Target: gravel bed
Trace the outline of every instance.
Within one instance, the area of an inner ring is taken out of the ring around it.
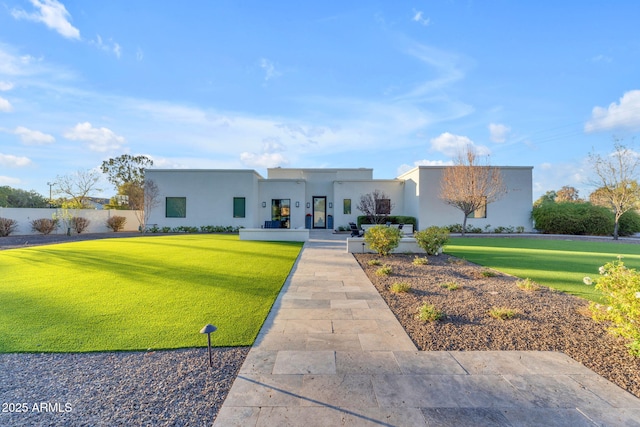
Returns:
[[[371,254],[355,254],[356,258],[368,276],[419,349],[427,351],[445,350],[452,351],[513,350],[561,351],[605,378],[640,398],[640,359],[630,355],[622,340],[608,333],[605,325],[594,321],[589,317],[587,300],[543,287],[537,291],[523,291],[516,286],[517,278],[499,273],[494,277],[484,277],[483,272],[487,269],[444,254],[428,257],[429,264],[416,266],[412,262],[416,255],[394,255],[383,257]],[[432,304],[446,315],[441,321],[428,323],[416,318],[419,307],[425,302]],[[509,320],[494,319],[488,313],[492,307],[504,307],[518,311],[517,317]],[[392,267],[393,275],[381,277],[375,274],[379,266],[368,266],[368,260],[377,259]],[[411,292],[399,294],[391,293],[388,288],[395,282],[408,282],[411,286]],[[460,287],[456,290],[449,290],[440,285],[453,281]]]
[[[66,354],[0,354],[0,426],[78,426],[157,425],[195,426],[212,424],[248,352],[248,347],[213,348],[213,364],[210,368],[207,348],[185,349],[167,351]]]

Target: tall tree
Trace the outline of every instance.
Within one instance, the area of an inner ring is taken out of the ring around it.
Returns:
[[[580,202],[582,201],[579,196],[579,190],[571,186],[564,186],[556,192],[556,196],[555,201],[558,202]]]
[[[130,201],[131,209],[135,209],[136,216],[140,224],[141,230],[144,233],[147,227],[150,214],[152,210],[160,204],[160,194],[158,186],[156,185],[154,181],[149,179],[144,182],[142,189],[142,197],[136,198],[132,206]]]
[[[551,203],[555,202],[557,195],[556,191],[552,190],[551,190],[549,191],[548,191],[537,199],[533,204],[534,207],[537,207],[543,204],[547,203]]]
[[[13,188],[9,186],[0,186],[0,207],[27,208],[43,208],[49,205],[49,200],[34,190],[28,191]]]
[[[84,208],[88,207],[88,199],[92,193],[103,191],[97,187],[100,178],[100,174],[94,170],[78,170],[77,172],[67,175],[57,176],[54,182],[55,194],[70,198],[70,205],[79,208]]]
[[[144,179],[144,172],[146,168],[153,165],[153,160],[143,155],[135,156],[126,154],[103,161],[101,168],[102,172],[107,175],[107,179],[118,189],[124,184],[129,183],[136,183],[142,186]]]
[[[442,175],[440,185],[440,197],[445,203],[462,211],[464,215],[462,233],[463,237],[466,230],[467,219],[472,213],[501,198],[507,192],[504,184],[500,170],[480,161],[471,147],[467,147],[454,161],[454,165],[445,168]]]
[[[637,181],[638,174],[640,170],[640,155],[619,142],[614,141],[614,150],[611,154],[604,156],[593,152],[589,154],[589,162],[595,177],[590,181],[597,189],[590,199],[594,200],[597,204],[605,206],[612,210],[615,220],[613,234],[613,239],[618,240],[619,222],[620,217],[626,212],[637,207],[640,200],[640,193]]]

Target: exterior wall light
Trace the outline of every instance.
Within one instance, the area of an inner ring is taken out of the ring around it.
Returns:
[[[332,202],[329,202],[328,206],[330,207],[328,208],[333,208],[333,206]]]
[[[296,201],[295,205],[297,208],[300,207],[300,202],[298,201]]]
[[[266,208],[266,202],[263,201],[262,203],[262,207],[265,208]]]
[[[310,204],[308,201],[306,204],[306,208],[310,208]]]

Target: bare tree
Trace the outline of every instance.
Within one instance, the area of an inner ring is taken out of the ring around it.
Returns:
[[[636,179],[640,170],[640,155],[619,142],[615,140],[613,152],[605,157],[593,152],[589,154],[589,161],[595,177],[589,182],[597,188],[590,199],[600,205],[605,206],[612,210],[615,220],[613,234],[613,239],[618,240],[619,222],[620,217],[626,212],[637,207],[640,199],[640,193]]]
[[[84,208],[88,206],[88,199],[91,193],[103,191],[97,186],[101,176],[97,171],[89,170],[78,170],[77,172],[67,175],[57,176],[55,182],[55,193],[70,198],[73,206],[77,208]]]
[[[143,233],[146,232],[146,229],[151,211],[160,204],[159,189],[153,180],[145,180],[143,186],[143,198],[136,197],[132,203],[131,198],[129,202],[131,209],[136,209],[136,217],[140,224],[140,228]]]
[[[384,223],[396,204],[391,203],[390,199],[382,190],[375,189],[373,192],[362,195],[356,209],[357,209],[367,216],[371,224],[380,224]]]
[[[462,211],[464,215],[462,233],[465,235],[467,219],[470,214],[501,198],[507,192],[504,184],[500,170],[487,164],[480,164],[479,159],[471,147],[467,147],[465,151],[459,154],[455,161],[454,165],[444,169],[441,179],[439,196],[445,203]]]

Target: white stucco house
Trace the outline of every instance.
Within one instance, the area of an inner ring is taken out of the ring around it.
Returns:
[[[363,213],[355,209],[361,196],[377,189],[386,194],[393,209],[390,214],[416,217],[418,230],[433,225],[443,226],[462,223],[462,212],[439,200],[440,178],[445,166],[419,166],[393,179],[373,179],[373,169],[365,168],[316,169],[310,168],[269,168],[266,179],[254,170],[241,169],[217,170],[169,169],[147,169],[146,178],[154,181],[159,189],[160,203],[150,214],[149,223],[162,227],[219,225],[249,228],[261,228],[269,221],[279,221],[278,225],[284,228],[335,229],[355,221]],[[504,197],[488,206],[468,219],[468,224],[478,227],[524,227],[525,231],[532,231],[532,167],[499,167],[508,190]]]

